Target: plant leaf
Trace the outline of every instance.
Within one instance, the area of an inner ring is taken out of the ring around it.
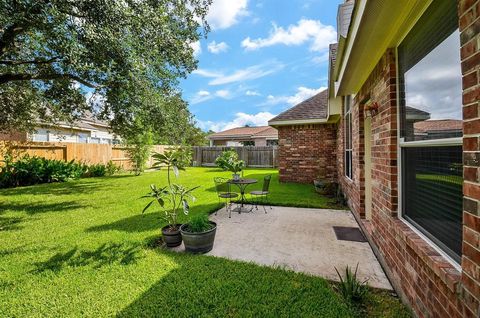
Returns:
[[[146,205],[142,211],[142,214],[153,204],[154,200],[151,201]]]

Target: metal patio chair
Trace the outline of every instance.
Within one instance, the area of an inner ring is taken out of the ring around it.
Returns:
[[[272,210],[272,207],[268,199],[270,182],[271,180],[271,175],[268,175],[264,177],[263,181],[262,190],[251,191],[250,194],[252,197],[252,199],[255,203],[255,207],[258,211],[258,203],[261,203],[266,214],[267,210],[265,206],[268,205]]]
[[[229,218],[231,218],[231,214],[232,210],[231,206],[232,204],[232,199],[236,198],[240,195],[238,193],[231,191],[231,186],[229,182],[228,184],[228,179],[219,177],[215,177],[214,180],[218,199],[220,204],[222,203],[222,199],[225,200],[226,211],[229,212]]]

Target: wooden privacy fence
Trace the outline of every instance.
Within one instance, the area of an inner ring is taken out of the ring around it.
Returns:
[[[34,156],[43,157],[49,159],[65,160],[66,161],[74,160],[92,164],[102,163],[105,164],[111,161],[117,165],[125,169],[132,169],[132,164],[127,154],[126,147],[118,145],[100,144],[66,143],[36,142],[18,143],[8,143],[0,144],[0,148],[9,147],[15,155],[28,154]],[[162,153],[171,146],[161,145],[153,145],[152,152],[157,152]],[[153,160],[151,156],[147,162],[147,167],[153,166]],[[2,155],[3,151],[0,151],[0,159],[3,159]]]
[[[270,146],[258,147],[254,146],[234,147],[222,147],[218,146],[214,147],[197,147],[193,147],[193,166],[215,166],[215,160],[223,151],[233,149],[238,153],[240,159],[245,161],[247,167],[278,167],[278,146]]]

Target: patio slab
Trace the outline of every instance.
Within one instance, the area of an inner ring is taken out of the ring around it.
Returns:
[[[269,209],[266,215],[262,208],[251,213],[232,213],[230,220],[224,208],[220,210],[210,218],[218,224],[214,248],[208,255],[223,257],[235,260],[250,261],[261,265],[276,266],[323,277],[330,280],[339,281],[335,270],[334,266],[342,272],[347,264],[353,268],[359,263],[359,279],[367,279],[370,286],[378,288],[393,289],[368,243],[337,240],[332,226],[359,227],[350,211],[281,207]]]

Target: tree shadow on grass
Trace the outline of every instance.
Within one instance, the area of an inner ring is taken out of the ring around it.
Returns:
[[[23,228],[20,224],[24,218],[20,217],[8,217],[0,216],[0,232],[4,231],[8,231],[19,230]]]
[[[350,317],[351,313],[348,307],[323,279],[271,268],[259,266],[249,263],[232,261],[220,258],[205,256],[194,256],[186,254],[161,251],[175,262],[175,267],[137,298],[118,313],[116,317],[227,317],[231,316],[248,317],[298,317],[302,316],[317,317]]]
[[[135,263],[142,257],[138,254],[141,250],[141,246],[126,244],[110,243],[108,244],[104,244],[93,250],[87,250],[79,251],[77,247],[71,249],[65,252],[58,252],[45,262],[39,262],[34,264],[36,268],[33,272],[40,273],[46,271],[52,271],[57,272],[66,266],[78,267],[91,265],[94,268],[99,268],[105,265],[116,263],[122,265],[127,265]]]
[[[161,217],[162,213],[158,211],[144,214],[139,213],[135,215],[110,223],[105,224],[88,228],[86,231],[90,232],[109,231],[113,230],[127,232],[140,232],[149,231],[157,229],[160,230],[160,228],[167,224],[165,222]],[[200,213],[201,212],[209,214],[221,208],[217,201],[215,203],[196,206],[191,207],[190,214]],[[180,211],[180,221],[186,220],[186,216]]]
[[[50,203],[43,203],[39,202],[33,203],[34,202],[24,203],[10,202],[4,203],[0,203],[0,211],[4,211],[23,212],[27,213],[28,215],[32,215],[50,212],[62,212],[70,210],[78,209],[83,208],[87,206],[76,201],[62,201],[64,202]]]
[[[0,189],[0,195],[3,196],[34,195],[60,195],[83,194],[87,194],[91,193],[105,185],[98,180],[90,182],[85,182],[82,180],[76,180],[78,181],[41,184],[29,186],[13,188]]]

